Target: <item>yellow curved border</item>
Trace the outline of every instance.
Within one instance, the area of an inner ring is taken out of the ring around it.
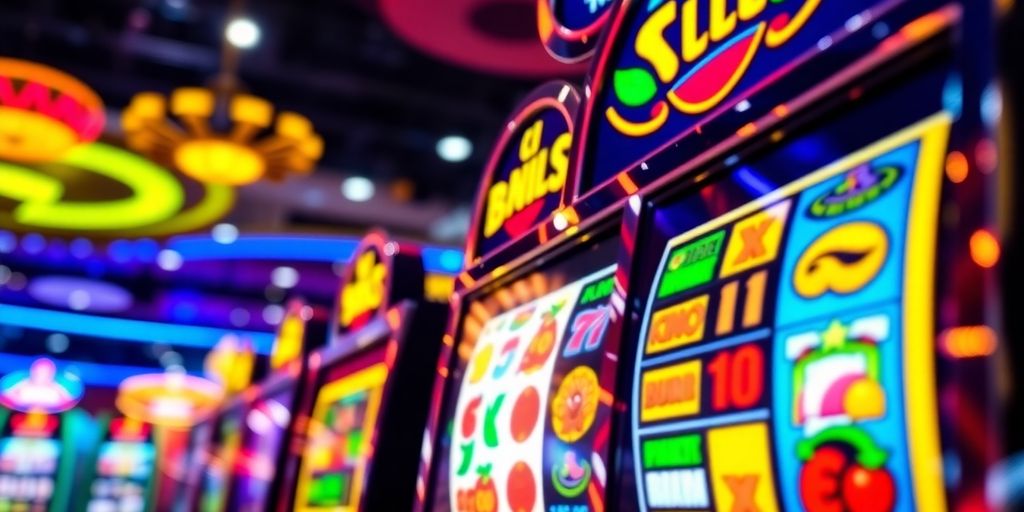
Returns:
[[[766,31],[766,23],[761,21],[743,59],[730,78],[720,90],[709,98],[698,103],[692,103],[684,101],[676,96],[671,90],[666,93],[668,100],[680,112],[688,114],[700,114],[705,112],[717,105],[729,94],[744,75],[756,53],[760,45],[762,38]]]
[[[952,118],[948,113],[939,113],[907,130],[921,139],[917,174],[910,203],[904,269],[903,305],[904,309],[904,366],[908,440],[917,510],[947,510],[943,482],[934,364],[935,342],[933,300],[940,197],[944,163]]]
[[[789,41],[805,24],[820,4],[822,0],[807,0],[786,26],[780,30],[773,30],[769,28],[765,38],[766,45],[770,48],[775,48]]]
[[[59,162],[108,177],[124,184],[134,191],[133,197],[123,200],[98,203],[71,203],[61,206],[59,199],[64,191],[64,185],[53,177],[16,164],[0,163],[0,195],[23,203],[12,212],[12,216],[0,215],[0,227],[23,230],[31,228],[133,237],[169,235],[191,231],[208,225],[229,213],[235,203],[235,188],[225,185],[203,184],[203,198],[187,210],[181,210],[185,200],[182,185],[170,171],[126,150],[100,143],[93,143],[75,148]],[[150,211],[142,216],[138,211]]]
[[[622,117],[613,106],[609,106],[606,111],[606,116],[610,124],[620,132],[628,136],[639,137],[653,133],[662,127],[668,118],[669,112],[667,107],[662,100],[661,103],[663,107],[657,115],[648,121],[637,123],[630,121]]]

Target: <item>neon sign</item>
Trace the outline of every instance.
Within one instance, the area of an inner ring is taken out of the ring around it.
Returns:
[[[230,187],[207,185],[199,201],[187,205],[184,184],[168,170],[144,158],[119,148],[101,143],[93,143],[74,147],[54,162],[63,165],[61,174],[54,174],[49,168],[0,162],[0,197],[15,201],[17,205],[8,212],[0,210],[0,227],[17,230],[38,231],[82,232],[123,236],[157,236],[192,230],[209,224],[226,214],[233,204],[234,192]],[[127,189],[127,197],[65,200],[72,183],[83,190],[82,183],[96,184],[90,190],[108,189],[112,186]],[[68,172],[73,172],[74,180],[68,180]]]
[[[375,247],[367,247],[356,258],[352,268],[351,276],[342,288],[340,301],[339,320],[341,326],[345,328],[355,327],[364,323],[385,304],[386,294],[387,269]]]
[[[572,139],[574,114],[579,101],[579,94],[573,86],[563,82],[552,82],[542,86],[527,98],[508,122],[492,153],[479,194],[475,226],[472,230],[469,246],[476,256],[483,255],[520,236],[556,211],[563,203],[564,191],[572,184],[568,171],[568,154]]]
[[[312,318],[312,308],[297,300],[292,300],[287,307],[287,311],[279,327],[270,356],[270,363],[271,369],[278,369],[302,357],[306,328],[306,322]]]
[[[332,320],[332,331],[337,334],[361,328],[373,319],[382,315],[390,307],[405,299],[416,301],[424,300],[425,280],[423,251],[420,247],[403,244],[390,239],[382,231],[372,231],[363,238],[356,250],[341,279]]]
[[[28,369],[11,373],[0,379],[0,405],[22,412],[52,414],[62,412],[72,408],[80,401],[84,393],[84,387],[78,377],[68,372],[58,372],[55,364],[49,359],[41,358],[34,361]]]
[[[60,71],[40,64],[8,58],[0,58],[0,157],[23,162],[36,162],[51,161],[77,145],[94,141],[102,131],[105,121],[103,104],[96,93],[80,81]]]
[[[209,378],[220,383],[228,393],[239,393],[250,384],[255,363],[255,352],[252,340],[246,337],[240,337],[233,334],[229,334],[222,337],[204,359],[204,371]]]
[[[724,117],[719,115],[734,106],[740,112],[743,99],[758,112],[767,112],[789,98],[772,97],[770,105],[756,96],[763,87],[789,72],[795,65],[858,29],[845,22],[856,19],[865,6],[857,2],[829,2],[822,0],[624,0],[609,23],[609,33],[591,79],[592,96],[583,111],[577,159],[583,185],[588,188],[606,182],[622,170],[633,169],[670,144],[697,133],[712,117],[735,125],[735,130],[751,119],[741,120],[742,116]]]
[[[764,14],[768,5],[767,0],[740,0],[735,9],[731,11],[724,0],[714,0],[702,6],[697,0],[649,2],[647,16],[637,33],[635,41],[636,55],[649,67],[635,67],[616,70],[613,76],[613,88],[616,99],[626,107],[648,106],[650,116],[646,119],[628,119],[612,104],[605,112],[607,120],[620,132],[628,136],[641,137],[652,133],[664,126],[669,114],[666,102],[681,113],[694,115],[706,112],[721,102],[733,89],[746,72],[762,45],[768,49],[779,47],[789,41],[804,25],[820,4],[820,0],[806,0],[797,8],[771,14],[770,21]],[[681,31],[681,38],[677,51],[664,34],[671,27]],[[698,20],[705,16],[709,19],[707,29],[700,30]],[[659,88],[669,86],[662,99],[657,97]]]

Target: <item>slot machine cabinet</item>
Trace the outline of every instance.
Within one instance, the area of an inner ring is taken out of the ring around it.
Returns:
[[[423,424],[427,410],[433,367],[423,361],[435,361],[441,343],[446,314],[444,305],[424,299],[424,272],[420,247],[391,239],[381,232],[372,232],[363,240],[342,277],[330,331],[330,343],[309,355],[310,392],[305,394],[287,471],[295,471],[293,492],[277,502],[277,510],[407,510],[414,499],[413,492]]]

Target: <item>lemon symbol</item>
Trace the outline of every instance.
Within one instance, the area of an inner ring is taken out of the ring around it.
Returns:
[[[470,384],[475,384],[481,381],[485,375],[490,365],[493,354],[493,344],[488,344],[480,350],[471,363],[471,371],[469,377]]]

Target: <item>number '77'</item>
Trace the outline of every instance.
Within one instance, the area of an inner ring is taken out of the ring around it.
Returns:
[[[608,304],[581,311],[574,319],[571,327],[570,338],[565,347],[563,357],[569,357],[574,356],[584,351],[589,352],[594,350],[600,346],[610,317]]]

